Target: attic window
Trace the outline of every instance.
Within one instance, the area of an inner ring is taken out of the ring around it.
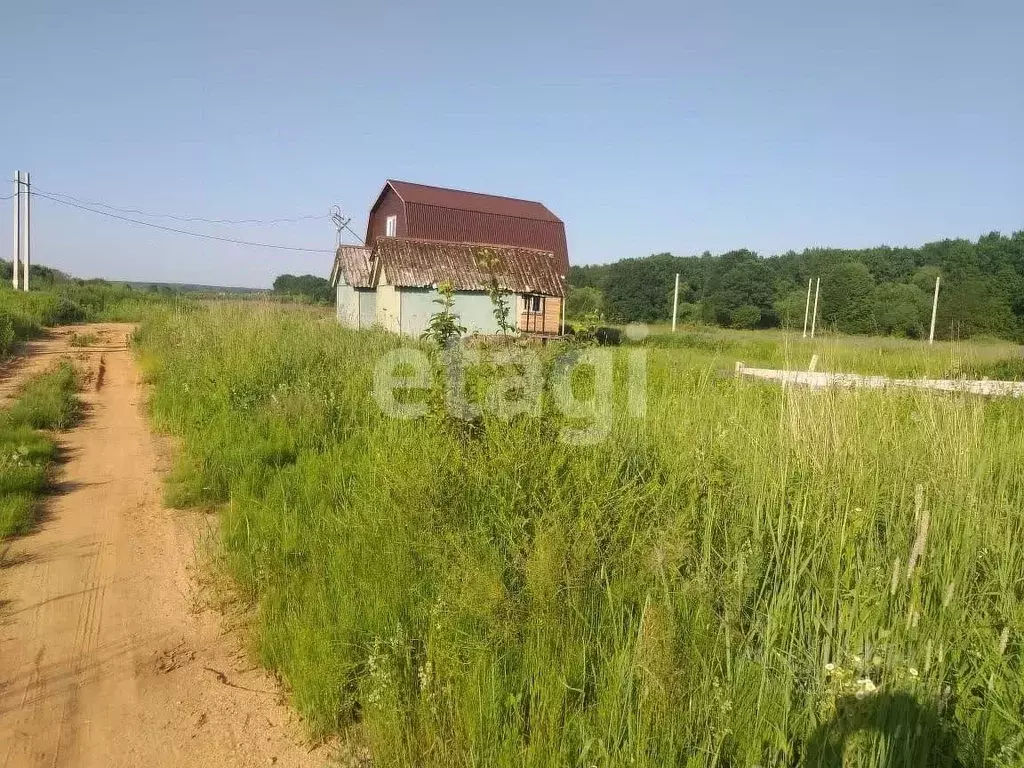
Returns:
[[[533,295],[529,294],[524,296],[525,311],[529,313],[540,313],[542,310],[542,297],[539,295]]]
[[[397,215],[390,215],[386,217],[386,229],[385,236],[390,237],[395,237],[397,234]]]

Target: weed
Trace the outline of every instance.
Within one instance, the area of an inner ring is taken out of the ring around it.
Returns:
[[[0,412],[0,538],[26,532],[31,526],[39,497],[44,493],[47,485],[49,468],[55,456],[56,446],[51,438],[39,430],[65,429],[71,426],[77,417],[80,408],[75,393],[77,385],[75,374],[70,364],[62,363],[59,367],[30,381],[12,407],[7,412]]]
[[[97,334],[88,333],[80,334],[76,332],[71,335],[69,342],[70,346],[73,347],[80,348],[94,346],[98,340]]]
[[[286,680],[294,702],[315,735],[357,724],[379,765],[790,766],[843,749],[849,765],[1015,765],[1024,728],[1021,656],[1023,560],[1018,551],[1024,495],[1024,403],[918,392],[784,390],[712,375],[726,353],[701,331],[678,348],[648,347],[647,415],[639,421],[617,396],[609,438],[589,447],[569,446],[551,438],[551,417],[478,418],[471,440],[430,418],[400,420],[384,417],[370,397],[375,363],[405,341],[382,333],[349,331],[288,309],[216,306],[187,314],[166,309],[152,314],[135,337],[153,389],[154,422],[182,439],[171,491],[179,502],[220,507],[224,562],[258,612],[255,640],[262,661]],[[986,346],[949,345],[918,353],[907,346],[829,339],[806,344],[782,337],[728,333],[729,350],[805,365],[812,352],[867,372],[925,371],[990,354]],[[636,349],[614,350],[619,362]]]

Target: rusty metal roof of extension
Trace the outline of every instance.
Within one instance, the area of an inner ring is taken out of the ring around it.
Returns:
[[[561,223],[560,219],[539,202],[425,185],[389,179],[388,183],[405,203],[468,211],[526,219]]]
[[[336,285],[338,274],[344,276],[346,283],[357,288],[372,288],[371,272],[369,264],[370,249],[362,246],[338,246],[332,277],[332,283]]]
[[[564,281],[559,277],[556,257],[551,252],[517,247],[471,243],[455,243],[407,238],[378,238],[373,249],[371,259],[380,263],[390,284],[402,287],[428,287],[447,282],[457,291],[487,290],[490,274],[483,262],[488,251],[492,256],[494,274],[501,289],[518,293],[530,293],[551,296],[565,296]]]

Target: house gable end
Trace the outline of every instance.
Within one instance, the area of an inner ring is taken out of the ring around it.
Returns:
[[[399,192],[389,180],[383,187],[372,206],[368,217],[366,235],[364,242],[370,248],[377,238],[386,235],[386,221],[388,216],[396,216],[396,236],[404,236],[407,229],[407,216],[406,203]]]

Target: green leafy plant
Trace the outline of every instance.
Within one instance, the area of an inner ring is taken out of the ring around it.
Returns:
[[[421,338],[435,342],[442,349],[448,348],[466,332],[466,327],[459,323],[459,316],[453,311],[454,301],[454,289],[450,283],[446,282],[438,286],[439,297],[433,301],[442,308],[431,316],[427,329],[421,334]]]
[[[494,307],[493,314],[500,332],[506,338],[515,331],[515,325],[510,319],[511,307],[508,298],[509,294],[501,289],[496,274],[499,259],[490,248],[475,248],[474,255],[477,265],[488,272],[487,293]]]

